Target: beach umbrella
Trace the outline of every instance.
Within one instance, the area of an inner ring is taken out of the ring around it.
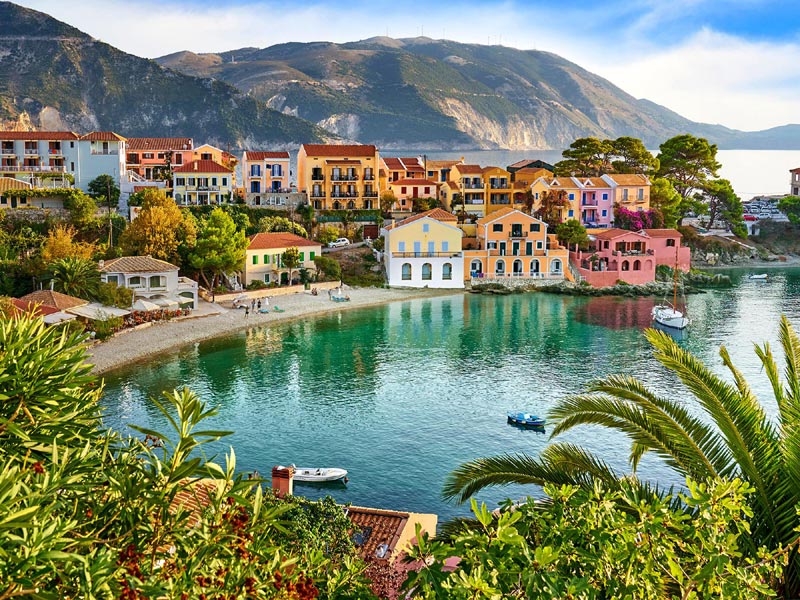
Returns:
[[[138,299],[132,306],[132,310],[137,311],[149,312],[159,310],[162,308],[160,306],[154,303],[147,300],[142,299]]]

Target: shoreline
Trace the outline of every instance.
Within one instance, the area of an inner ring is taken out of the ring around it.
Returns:
[[[331,302],[325,293],[315,297],[305,293],[270,298],[269,314],[252,313],[246,318],[242,309],[231,309],[206,302],[202,309],[206,314],[186,317],[181,319],[157,323],[146,328],[118,333],[108,340],[94,345],[88,349],[86,363],[93,365],[92,374],[99,375],[126,366],[151,360],[161,354],[170,353],[192,344],[241,332],[252,328],[284,324],[301,318],[321,316],[347,310],[379,306],[399,301],[463,294],[465,290],[433,289],[351,288],[349,292],[352,301],[345,303]],[[277,305],[286,311],[278,313],[272,309]]]

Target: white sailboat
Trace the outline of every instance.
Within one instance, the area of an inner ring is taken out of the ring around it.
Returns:
[[[654,306],[651,312],[652,319],[663,326],[681,330],[687,327],[692,322],[684,313],[677,309],[678,267],[678,250],[676,247],[676,261],[673,273],[673,301],[671,304],[665,300],[659,305]]]

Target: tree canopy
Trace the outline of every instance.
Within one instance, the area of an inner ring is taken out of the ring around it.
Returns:
[[[717,171],[721,166],[716,160],[717,146],[709,143],[706,139],[693,136],[689,134],[682,134],[669,139],[660,145],[660,152],[658,156],[659,164],[657,176],[667,179],[685,202],[689,201],[697,191],[702,190],[707,181],[717,176]],[[682,217],[687,211],[688,207],[682,207]]]
[[[87,190],[90,196],[96,200],[100,200],[102,205],[110,209],[117,207],[120,195],[120,189],[116,181],[111,175],[103,174],[90,181],[87,186]]]
[[[743,219],[743,208],[741,200],[735,193],[730,182],[725,179],[708,180],[704,185],[702,190],[695,198],[701,203],[703,214],[708,215],[708,227],[712,229],[719,219],[730,225],[731,231],[740,237],[747,237],[747,231]]]
[[[240,270],[243,266],[247,248],[249,243],[244,231],[237,229],[233,219],[223,209],[216,208],[207,216],[200,220],[195,247],[189,252],[189,262],[199,273],[208,288],[214,290],[221,275]]]
[[[258,231],[266,233],[271,232],[290,232],[308,238],[308,231],[301,225],[292,221],[286,217],[276,216],[266,216],[258,220]]]
[[[792,224],[796,225],[800,224],[800,197],[796,196],[787,196],[778,201],[778,209],[784,213]]]
[[[569,149],[563,151],[564,160],[555,164],[556,175],[597,176],[607,173],[634,173],[650,175],[658,170],[659,162],[645,146],[640,139],[627,136],[623,136],[613,140],[603,140],[593,137],[579,138],[572,143]]]
[[[557,225],[555,229],[555,233],[559,241],[567,246],[585,247],[589,242],[589,238],[586,229],[578,220],[571,219]]]
[[[178,207],[173,199],[167,197],[163,191],[151,187],[142,192],[143,198],[142,208],[138,215],[122,234],[121,243],[125,253],[136,255],[148,255],[158,259],[174,263],[180,266],[189,250],[194,247],[197,234],[195,220],[188,212]]]

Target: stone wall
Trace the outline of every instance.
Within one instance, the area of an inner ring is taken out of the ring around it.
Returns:
[[[546,286],[562,283],[569,283],[564,277],[556,278],[541,278],[519,277],[505,277],[501,278],[470,278],[470,287],[485,284],[498,284],[510,289],[515,289]]]

